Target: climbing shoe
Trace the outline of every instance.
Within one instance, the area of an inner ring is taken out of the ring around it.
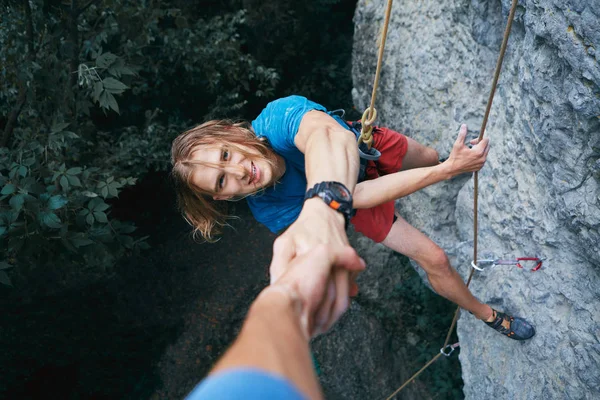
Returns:
[[[494,319],[490,322],[484,321],[486,324],[502,334],[514,340],[525,340],[529,339],[535,335],[535,328],[525,320],[518,317],[513,317],[501,312],[492,309],[494,314]]]

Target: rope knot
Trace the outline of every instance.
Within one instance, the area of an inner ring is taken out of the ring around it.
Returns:
[[[368,107],[364,112],[361,119],[361,134],[359,140],[359,145],[361,141],[362,142],[366,143],[369,149],[371,149],[373,141],[372,133],[373,129],[372,123],[376,120],[377,114],[377,110],[373,107]]]

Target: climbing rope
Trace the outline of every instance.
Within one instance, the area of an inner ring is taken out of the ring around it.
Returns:
[[[380,74],[383,56],[390,18],[393,0],[388,0],[385,18],[380,39],[377,64],[372,92],[370,105],[364,112],[361,119],[361,134],[358,140],[358,146],[363,142],[367,144],[369,150],[371,149],[373,140],[372,134],[374,121],[376,120],[377,112],[374,106]]]
[[[483,138],[484,134],[492,104],[502,65],[515,13],[518,0],[513,0],[506,27],[504,34],[499,56],[497,62],[492,86],[488,100],[484,117],[481,127],[479,137],[480,142]],[[391,395],[385,400],[390,400],[412,381],[430,365],[438,359],[444,352],[448,345],[452,333],[456,324],[461,307],[457,307],[452,322],[441,350],[441,354],[438,354],[434,357],[420,370],[410,378]],[[478,214],[478,172],[474,172],[474,237],[473,260],[477,260]],[[476,268],[472,268],[465,286],[469,286]],[[473,261],[472,265],[476,266],[476,261]]]

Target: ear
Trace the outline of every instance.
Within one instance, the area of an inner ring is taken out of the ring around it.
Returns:
[[[213,199],[218,201],[223,200],[227,200],[232,198],[234,196],[223,196],[215,195],[214,194]]]

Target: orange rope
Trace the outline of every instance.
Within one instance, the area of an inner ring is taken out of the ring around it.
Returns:
[[[382,62],[385,45],[391,13],[393,0],[388,0],[383,29],[381,35],[381,40],[379,47],[378,57],[374,83],[372,91],[370,106],[365,111],[362,116],[361,123],[362,127],[361,130],[361,134],[358,140],[358,145],[362,142],[366,143],[369,149],[371,148],[373,140],[372,136],[373,124],[377,116],[377,112],[374,106],[378,86],[379,82]]]

